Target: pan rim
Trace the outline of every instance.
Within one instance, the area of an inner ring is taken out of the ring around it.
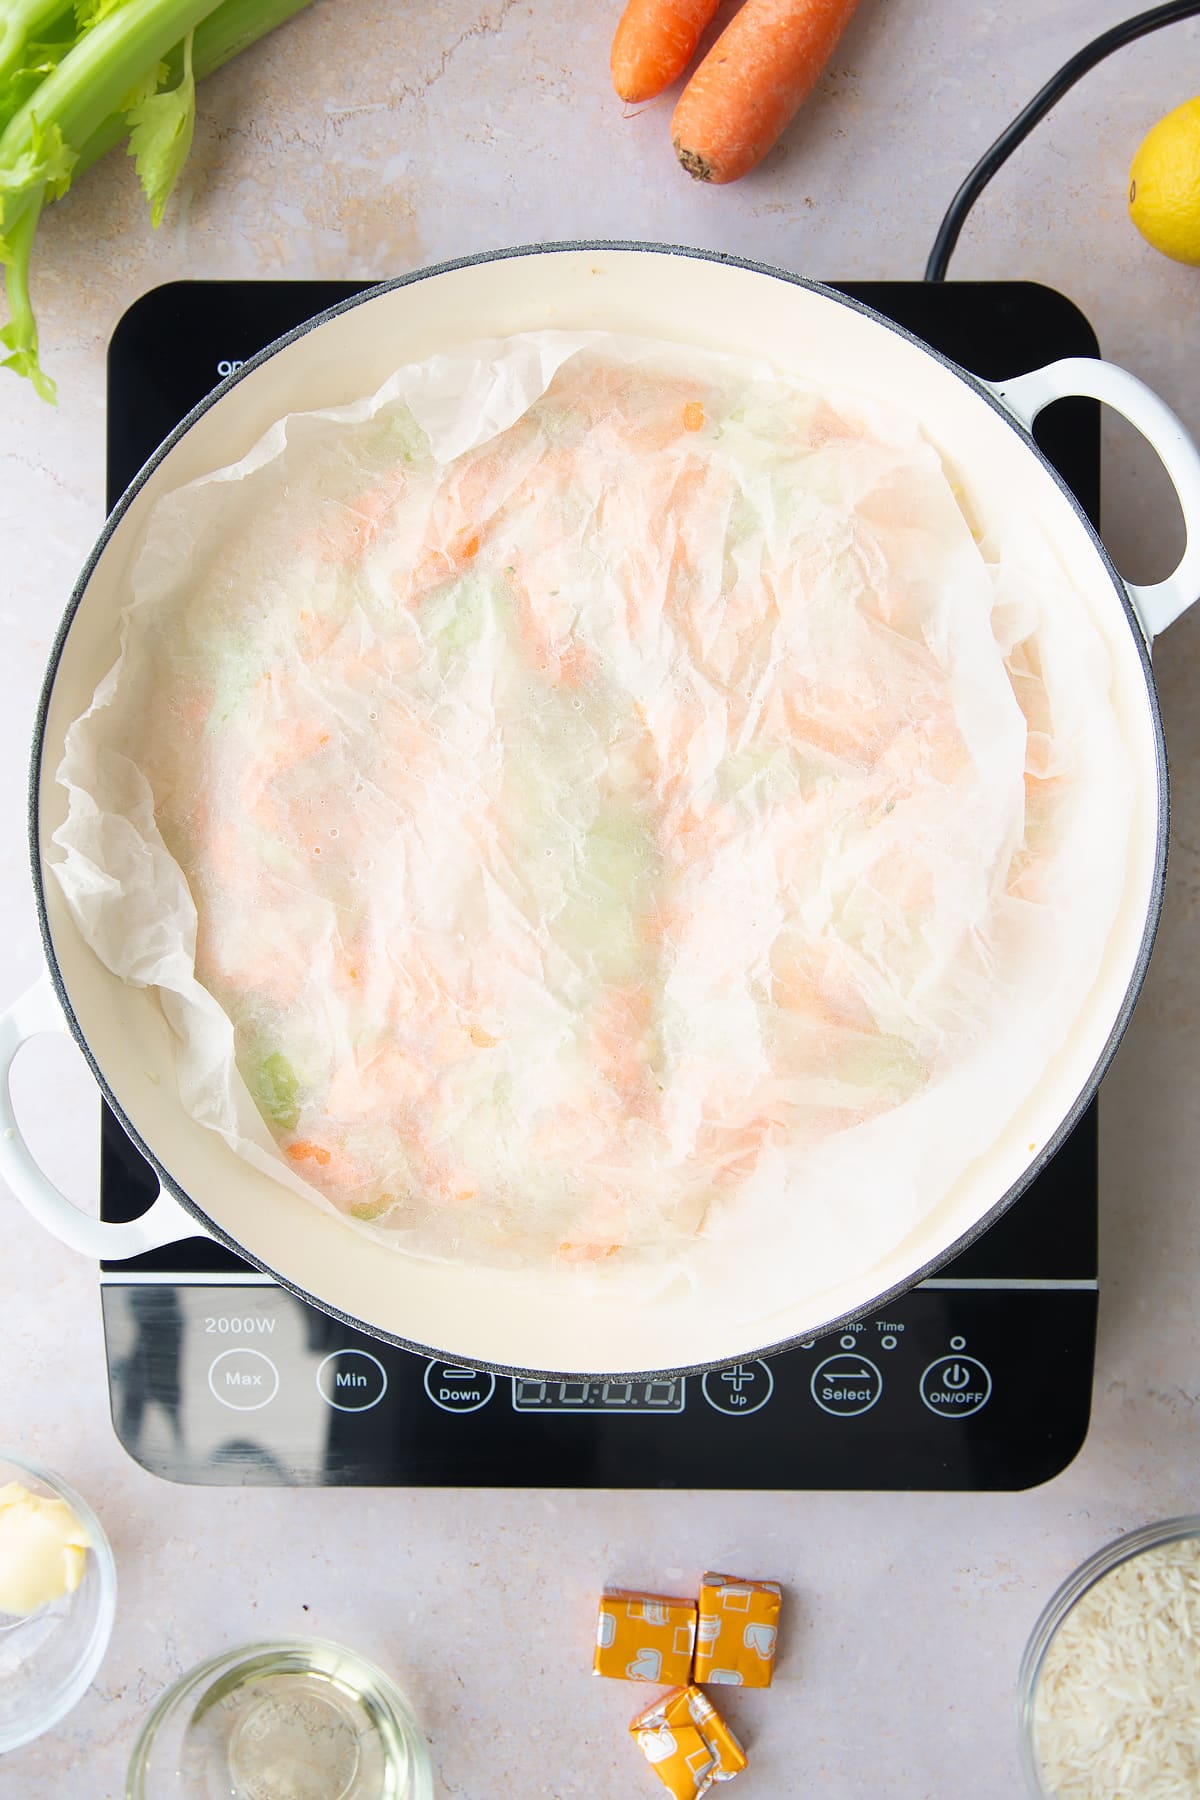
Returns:
[[[615,239],[578,239],[521,245],[445,260],[368,287],[328,308],[274,340],[219,383],[188,412],[139,471],[107,517],[76,582],[54,636],[38,700],[31,751],[27,814],[28,844],[38,926],[49,977],[69,1029],[114,1116],[165,1187],[208,1235],[297,1297],[362,1334],[427,1358],[445,1356],[445,1346],[429,1346],[358,1318],[303,1287],[246,1249],[189,1195],[138,1132],[102,1071],[78,1020],[58,963],[48,917],[40,832],[40,800],[49,706],[71,628],[101,557],[141,490],[191,428],[256,369],[327,322],[400,288],[477,265],[545,254],[644,254],[672,256],[737,268],[800,288],[861,315],[912,345],[961,381],[1018,435],[1075,514],[1113,587],[1139,657],[1155,757],[1156,842],[1146,919],[1124,996],[1089,1075],[1062,1120],[1015,1182],[952,1244],[862,1306],[839,1314],[820,1325],[741,1353],[740,1361],[767,1358],[866,1318],[937,1273],[982,1237],[1050,1164],[1091,1103],[1123,1037],[1144,984],[1162,912],[1169,834],[1170,796],[1163,722],[1146,637],[1128,590],[1081,503],[1032,438],[987,383],[869,305],[813,279],[730,253],[662,243]],[[729,1359],[636,1371],[554,1370],[529,1368],[454,1352],[456,1360],[496,1375],[628,1380],[654,1376],[688,1377],[729,1366]]]

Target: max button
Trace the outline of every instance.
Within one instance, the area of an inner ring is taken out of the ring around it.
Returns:
[[[208,1385],[215,1398],[223,1405],[235,1410],[256,1410],[268,1405],[279,1389],[279,1375],[276,1366],[266,1355],[256,1349],[238,1347],[224,1351],[215,1358],[208,1371]]]
[[[744,1417],[755,1412],[765,1405],[773,1393],[774,1379],[769,1366],[762,1359],[705,1372],[702,1381],[702,1390],[707,1403],[720,1413]]]
[[[323,1359],[316,1372],[317,1385],[322,1397],[331,1408],[345,1412],[358,1412],[368,1410],[379,1403],[387,1390],[387,1374],[382,1364],[373,1354],[348,1348],[330,1354]]]
[[[496,1381],[492,1373],[432,1360],[426,1367],[424,1379],[425,1390],[434,1405],[447,1412],[456,1413],[470,1413],[480,1409],[490,1401],[495,1391]]]
[[[920,1381],[921,1400],[930,1411],[945,1417],[964,1418],[978,1412],[991,1398],[992,1380],[989,1370],[975,1358],[956,1353],[939,1358],[925,1369]]]
[[[810,1385],[812,1396],[819,1408],[832,1416],[851,1417],[867,1412],[878,1402],[883,1389],[883,1380],[879,1369],[872,1361],[851,1351],[828,1357],[814,1370]]]

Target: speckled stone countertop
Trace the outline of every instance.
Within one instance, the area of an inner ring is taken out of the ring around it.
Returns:
[[[1200,1280],[1200,607],[1164,637],[1155,655],[1174,781],[1172,856],[1164,921],[1147,989],[1105,1088],[1102,1115],[1102,1306],[1093,1426],[1082,1454],[1059,1480],[1019,1496],[200,1490],[152,1480],[119,1449],[108,1418],[95,1268],[58,1246],[1,1194],[2,1439],[61,1468],[105,1519],[118,1558],[121,1610],[96,1686],[56,1732],[0,1762],[3,1800],[102,1800],[119,1795],[136,1726],[161,1687],[195,1660],[256,1634],[313,1630],[349,1642],[389,1667],[408,1691],[430,1739],[440,1797],[621,1797],[656,1791],[625,1739],[630,1690],[586,1676],[594,1596],[605,1581],[689,1583],[707,1566],[773,1575],[789,1585],[794,1609],[774,1692],[738,1696],[730,1709],[754,1756],[738,1795],[841,1800],[1010,1800],[1018,1788],[1012,1696],[1020,1649],[1048,1593],[1079,1560],[1121,1530],[1197,1506],[1200,1450],[1196,1291]],[[166,222],[153,236],[127,159],[113,155],[43,221],[34,275],[46,365],[60,382],[56,412],[5,376],[0,414],[0,843],[0,1000],[8,1002],[38,974],[39,946],[23,847],[26,761],[36,695],[57,617],[103,516],[104,352],[123,309],[157,283],[188,276],[378,277],[492,246],[579,236],[638,238],[720,247],[828,278],[917,277],[944,204],[979,151],[1071,50],[1128,9],[1114,0],[1019,0],[969,7],[953,0],[866,0],[801,122],[755,176],[722,191],[693,186],[673,164],[665,103],[623,116],[606,80],[613,5],[583,8],[563,0],[317,0],[310,10],[202,86],[194,153]],[[960,277],[1026,276],[1062,288],[1092,317],[1105,353],[1152,383],[1200,435],[1200,273],[1166,263],[1143,245],[1125,219],[1126,166],[1146,127],[1193,92],[1200,30],[1193,22],[1136,45],[1086,78],[1019,153],[976,208],[951,272]],[[69,1045],[40,1040],[17,1067],[21,1115],[52,1172],[81,1200],[96,1191],[96,1095]],[[1146,580],[1171,566],[1181,531],[1157,468],[1129,429],[1106,425],[1106,535],[1127,575]]]

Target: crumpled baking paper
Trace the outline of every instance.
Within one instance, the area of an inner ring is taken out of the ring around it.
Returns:
[[[1108,655],[1067,575],[1033,526],[1016,519],[1001,541],[979,543],[918,423],[870,400],[783,377],[767,365],[607,334],[546,332],[479,344],[399,371],[369,400],[280,421],[244,460],[168,495],[152,511],[122,618],[120,657],[69,734],[59,775],[70,800],[50,861],[86,940],[124,981],[155,986],[174,1033],[182,1103],[250,1162],[401,1250],[566,1281],[687,1278],[768,1308],[867,1268],[905,1237],[1004,1126],[1062,1040],[1094,979],[1121,890],[1132,781],[1108,698]]]

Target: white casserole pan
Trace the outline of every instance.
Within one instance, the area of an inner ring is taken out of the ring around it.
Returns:
[[[1071,359],[993,387],[966,374],[896,326],[835,293],[776,271],[716,255],[648,246],[571,244],[476,258],[418,273],[353,299],[268,348],[206,398],[157,452],[116,507],[73,595],[50,660],[33,750],[30,826],[34,876],[48,975],[0,1019],[0,1172],[23,1203],[65,1242],[93,1256],[118,1260],[204,1229],[317,1306],[378,1337],[474,1367],[612,1375],[718,1366],[819,1336],[921,1280],[987,1228],[1049,1161],[1096,1090],[1140,991],[1160,910],[1167,843],[1167,769],[1149,655],[1150,640],[1200,595],[1200,455],[1170,410],[1132,375],[1097,360]],[[1112,656],[1114,708],[1135,773],[1135,807],[1122,903],[1097,980],[1064,1045],[1030,1099],[911,1236],[875,1267],[761,1319],[725,1317],[680,1299],[636,1306],[614,1299],[530,1298],[487,1274],[394,1255],[245,1164],[183,1111],[172,1076],[171,1037],[153,992],[123,986],[85,945],[43,860],[43,849],[64,817],[64,796],[55,779],[66,732],[113,661],[130,568],[150,507],[167,491],[243,456],[272,422],[291,411],[338,405],[376,388],[396,366],[478,339],[549,327],[614,329],[769,358],[782,369],[868,393],[918,417],[983,526],[1014,509],[1036,518],[1070,571]],[[1123,583],[1073,497],[1034,445],[1028,431],[1039,410],[1063,395],[1093,395],[1129,417],[1158,451],[1178,491],[1188,529],[1186,553],[1170,579],[1141,588]],[[82,1214],[47,1182],[22,1141],[9,1097],[8,1068],[26,1037],[63,1026],[64,1017],[118,1118],[161,1177],[160,1199],[135,1223],[107,1224]]]

